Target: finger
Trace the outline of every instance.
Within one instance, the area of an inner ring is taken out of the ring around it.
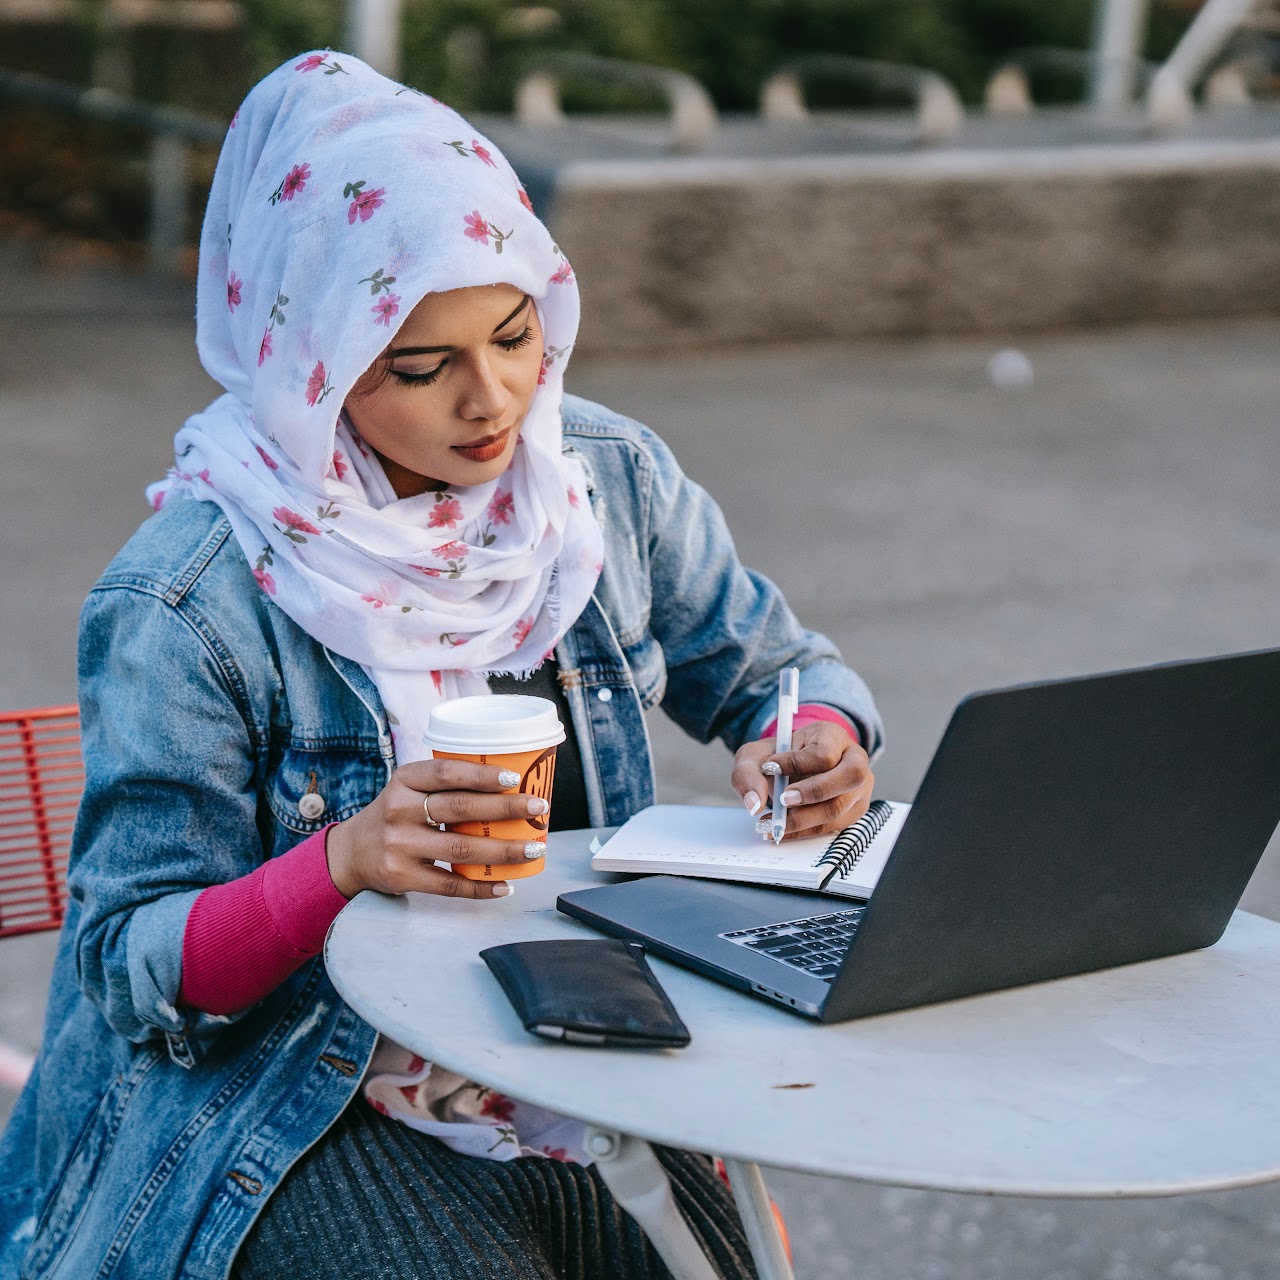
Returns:
[[[798,775],[793,778],[788,774],[788,786],[784,795],[790,797],[783,802],[790,807],[817,803],[834,799],[840,795],[866,787],[874,781],[869,762],[861,748],[851,744],[845,755],[832,769],[809,776]]]
[[[787,807],[786,837],[804,838],[827,832],[836,832],[855,822],[868,810],[873,789],[869,786],[856,792],[851,792],[817,804]]]
[[[768,757],[781,765],[783,775],[793,782],[805,778],[817,777],[846,765],[849,777],[854,777],[859,767],[868,767],[867,753],[844,732],[808,734],[793,746],[790,751],[779,751]]]
[[[426,793],[455,790],[498,792],[515,788],[520,784],[520,776],[513,771],[503,770],[498,766],[463,760],[432,759],[411,762],[401,766],[395,772],[395,779],[410,790]]]
[[[502,840],[495,837],[475,836],[453,831],[438,832],[426,827],[426,843],[421,845],[422,857],[447,863],[476,865],[519,864],[544,856],[546,848],[546,841],[531,838],[524,841]]]
[[[735,762],[731,777],[731,784],[742,799],[745,807],[754,816],[760,816],[769,804],[771,781],[761,770],[760,765],[770,756],[772,744],[768,739],[746,744],[735,754]]]
[[[423,892],[445,897],[485,899],[509,896],[512,887],[505,881],[472,880],[459,874],[424,863],[410,878],[407,891]]]
[[[472,821],[487,821],[520,820],[547,815],[550,806],[546,799],[521,793],[505,793],[493,794],[468,790],[458,791],[433,791],[425,795],[431,818],[436,822],[448,824]],[[418,809],[422,809],[420,793],[414,792],[409,803]]]

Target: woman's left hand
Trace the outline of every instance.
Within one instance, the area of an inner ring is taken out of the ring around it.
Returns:
[[[846,731],[833,723],[821,721],[805,725],[794,732],[791,751],[776,753],[773,739],[764,739],[746,744],[737,751],[731,781],[749,811],[758,819],[770,812],[771,779],[760,769],[765,763],[773,760],[790,783],[784,794],[787,818],[785,839],[835,833],[857,820],[866,812],[872,797],[874,778],[867,753]]]

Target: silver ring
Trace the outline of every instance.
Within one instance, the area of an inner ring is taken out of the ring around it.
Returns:
[[[428,802],[429,798],[428,794],[423,796],[423,808],[427,824],[442,831],[446,829],[445,824],[434,819],[430,811]]]

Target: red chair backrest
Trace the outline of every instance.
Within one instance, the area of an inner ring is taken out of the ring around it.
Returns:
[[[0,937],[59,928],[64,914],[66,865],[73,825],[84,783],[77,707],[67,706],[0,713]]]

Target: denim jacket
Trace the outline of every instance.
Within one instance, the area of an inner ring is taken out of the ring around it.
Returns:
[[[86,601],[80,624],[79,670],[86,785],[71,852],[68,908],[50,990],[42,1052],[0,1144],[0,1276],[226,1280],[239,1243],[294,1161],[328,1129],[357,1090],[377,1034],[338,998],[316,957],[257,1005],[231,1018],[178,1007],[183,931],[192,902],[205,887],[243,876],[331,821],[348,818],[374,799],[395,766],[386,717],[372,682],[357,663],[325,649],[266,599],[217,505],[190,500],[170,504],[146,522],[109,566]],[[801,668],[801,700],[840,707],[861,726],[868,750],[878,750],[882,727],[869,691],[825,638],[801,628],[774,584],[740,565],[721,512],[651,431],[596,404],[565,398],[565,447],[583,461],[605,540],[604,568],[593,598],[556,650],[580,748],[592,824],[616,824],[655,799],[645,712],[659,705],[695,739],[737,746],[759,735],[774,713],[777,671],[791,663]],[[304,818],[297,803],[314,777],[326,806],[320,817]]]

